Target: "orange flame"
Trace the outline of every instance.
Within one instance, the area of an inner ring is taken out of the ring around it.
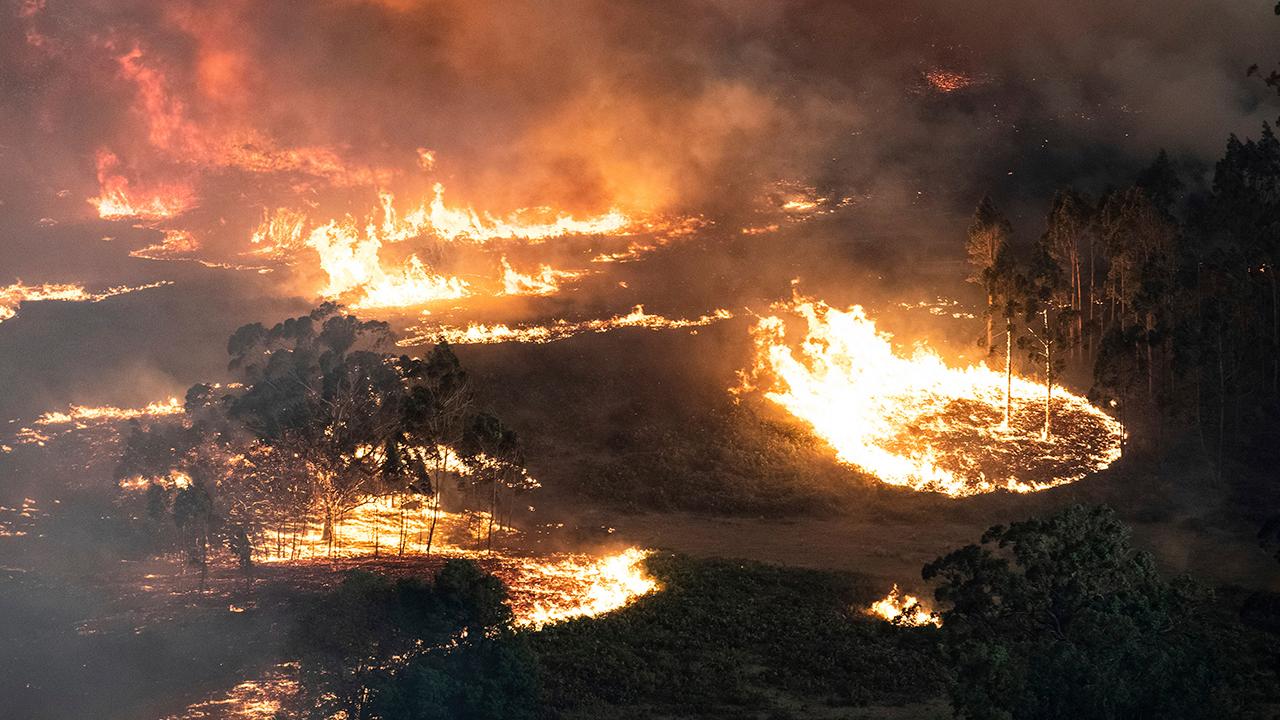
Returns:
[[[916,627],[928,625],[941,626],[941,618],[923,605],[919,599],[913,595],[901,595],[898,587],[895,583],[886,597],[875,602],[866,610],[867,614],[877,617],[891,623]]]
[[[775,304],[774,309],[803,319],[808,331],[797,348],[787,341],[785,321],[779,316],[761,317],[753,330],[757,360],[736,392],[751,390],[758,379],[764,383],[765,396],[812,426],[816,434],[832,446],[840,460],[856,466],[889,484],[959,496],[1001,490],[1028,492],[1067,483],[1110,465],[1120,455],[1122,432],[1120,424],[1081,397],[1056,387],[1052,395],[1055,426],[1064,430],[1051,439],[1041,438],[1039,419],[1043,417],[1046,387],[1036,381],[1016,376],[1011,379],[1013,412],[1009,428],[1002,426],[1007,377],[982,366],[953,369],[928,347],[918,346],[910,356],[901,356],[858,305],[841,311],[814,300],[797,296],[792,302]]]
[[[645,312],[643,305],[636,305],[630,313],[609,318],[572,322],[561,320],[548,325],[519,325],[514,327],[503,324],[490,325],[474,323],[461,327],[439,325],[413,328],[414,335],[403,339],[396,344],[403,346],[411,346],[431,342],[446,341],[455,345],[515,342],[540,344],[561,340],[581,333],[602,333],[623,328],[644,328],[652,330],[680,329],[701,327],[734,317],[728,310],[718,309],[709,314],[694,318],[670,318]]]

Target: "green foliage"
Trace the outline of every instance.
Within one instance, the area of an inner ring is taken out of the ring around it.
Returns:
[[[535,633],[530,638],[541,664],[548,708],[553,716],[609,717],[625,708],[652,707],[651,715],[723,712],[738,717],[795,702],[844,705],[929,699],[941,690],[942,674],[932,647],[934,629],[898,628],[863,616],[860,609],[871,602],[871,592],[850,576],[728,560],[698,560],[660,554],[648,560],[650,570],[661,584],[662,590],[608,616],[566,622]]]
[[[468,560],[450,559],[430,583],[420,578],[393,578],[364,572],[351,572],[340,586],[315,600],[301,612],[291,637],[291,645],[300,662],[302,686],[309,706],[319,718],[344,710],[349,718],[521,718],[536,696],[537,682],[532,657],[521,641],[513,636],[505,586]]]
[[[1183,579],[1167,581],[1157,573],[1151,556],[1132,548],[1128,532],[1109,509],[1076,506],[1045,519],[992,527],[982,538],[983,546],[969,545],[924,566],[924,578],[940,581],[935,596],[950,607],[943,615],[943,648],[954,672],[950,693],[957,716],[979,720],[1038,718],[1213,718],[1235,716],[1248,676],[1233,649],[1236,629],[1212,615],[1212,595]]]

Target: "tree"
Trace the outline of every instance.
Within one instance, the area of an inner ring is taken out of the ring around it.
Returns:
[[[409,394],[405,407],[404,421],[407,432],[420,440],[416,445],[428,457],[430,467],[431,517],[425,551],[430,553],[435,537],[441,506],[441,493],[445,473],[449,471],[454,448],[462,441],[466,426],[466,419],[472,411],[473,398],[468,378],[456,356],[447,343],[442,342],[434,347],[425,360],[406,363],[405,373],[410,383]]]
[[[1006,388],[1005,407],[1002,427],[1009,428],[1012,410],[1012,395],[1013,345],[1021,341],[1017,336],[1015,324],[1018,318],[1027,314],[1028,303],[1031,301],[1029,279],[1011,244],[1004,244],[998,253],[994,264],[984,271],[984,281],[990,294],[993,312],[998,312],[1005,321],[1005,362]]]
[[[519,439],[515,432],[504,427],[499,419],[487,413],[480,413],[474,417],[467,428],[460,445],[460,454],[470,469],[473,480],[489,497],[489,507],[487,521],[487,547],[491,552],[495,519],[498,513],[500,489],[520,489],[527,479],[523,470],[524,458]]]
[[[429,583],[419,578],[394,579],[366,572],[351,572],[339,587],[313,601],[298,617],[289,642],[300,661],[300,680],[304,696],[315,717],[330,717],[340,712],[352,720],[394,717],[440,717],[511,718],[530,717],[536,707],[537,684],[533,658],[514,635],[504,585],[468,560],[449,559]]]
[[[483,478],[494,478],[487,502],[492,526],[502,488],[527,479],[514,435],[490,415],[477,426],[468,377],[448,344],[437,345],[422,359],[381,352],[394,339],[385,323],[359,320],[329,303],[304,316],[288,319],[268,329],[258,322],[240,327],[228,340],[229,365],[239,381],[228,385],[198,384],[189,389],[182,418],[135,427],[116,472],[120,478],[146,478],[160,486],[158,503],[166,513],[173,472],[196,477],[209,500],[210,543],[226,546],[248,572],[256,549],[273,543],[276,556],[296,556],[298,540],[318,518],[330,553],[341,540],[341,522],[356,507],[380,499],[400,500],[399,553],[407,546],[406,513],[428,507],[421,499],[430,497],[431,523],[425,546],[430,553],[441,508],[441,492],[448,474],[466,471],[458,454],[470,428],[497,422],[497,435],[475,442],[477,458],[487,458]],[[375,524],[374,546],[377,553],[379,525]]]
[[[923,578],[939,582],[934,596],[944,605],[942,632],[944,651],[955,672],[950,691],[956,716],[969,719],[1136,718],[1212,718],[1234,716],[1241,693],[1252,681],[1235,660],[1232,631],[1213,617],[1213,596],[1184,579],[1166,580],[1160,576],[1150,555],[1133,548],[1127,528],[1107,508],[1074,506],[1049,517],[989,528],[978,545],[968,545],[924,566]]]
[[[1055,351],[1067,341],[1074,312],[1069,304],[1063,304],[1063,292],[1067,285],[1064,270],[1053,257],[1051,236],[1047,233],[1034,248],[1029,266],[1024,316],[1029,334],[1023,338],[1023,345],[1029,349],[1032,360],[1042,362],[1044,370],[1045,398],[1042,438],[1047,441],[1051,436],[1052,399],[1055,371],[1063,364],[1060,356],[1055,356]]]
[[[986,349],[989,354],[993,348],[993,314],[996,310],[995,292],[991,282],[991,272],[1002,250],[1008,243],[1012,232],[1010,223],[996,207],[989,196],[984,196],[976,208],[967,231],[966,249],[969,263],[973,269],[968,281],[981,284],[987,296]]]
[[[1085,195],[1068,188],[1055,194],[1047,221],[1046,230],[1041,240],[1042,253],[1056,265],[1059,280],[1052,289],[1055,301],[1060,307],[1069,308],[1074,318],[1072,346],[1083,347],[1086,321],[1092,322],[1095,265],[1096,211],[1091,202]]]

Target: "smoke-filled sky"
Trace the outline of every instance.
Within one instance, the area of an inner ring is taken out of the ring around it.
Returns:
[[[377,283],[450,277],[469,286],[450,300],[508,298],[495,317],[525,319],[625,312],[631,304],[694,315],[783,292],[789,277],[883,278],[901,257],[954,261],[966,210],[986,191],[1013,211],[1021,232],[1035,233],[1044,200],[1057,185],[1121,182],[1162,148],[1203,173],[1231,133],[1252,134],[1277,112],[1266,87],[1244,75],[1249,64],[1273,62],[1280,31],[1270,0],[1175,0],[1162,3],[752,0],[479,2],[420,0],[278,1],[7,0],[0,16],[0,294],[0,390],[0,416],[76,401],[149,399],[220,367],[222,338],[238,324],[298,313],[327,293],[358,304]],[[610,242],[569,238],[458,249],[436,237],[394,241],[362,228],[379,210],[378,190],[394,193],[400,213],[432,199],[438,182],[448,206],[506,219],[519,208],[541,208],[539,217],[592,219],[613,211],[633,222],[623,239]],[[534,299],[501,292],[502,258],[529,275],[546,265],[580,277]],[[20,304],[29,287],[49,283],[78,285],[91,297]],[[273,218],[297,219],[297,235],[251,243],[254,231]],[[313,230],[350,214],[353,231],[318,242]],[[782,208],[787,201],[817,202],[814,223]],[[590,263],[600,255],[637,250],[635,264]],[[131,208],[109,217],[102,200],[129,200]],[[95,299],[109,288],[174,283]]]

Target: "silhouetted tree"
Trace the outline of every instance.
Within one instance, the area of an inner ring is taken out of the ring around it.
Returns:
[[[1235,660],[1233,631],[1213,618],[1212,595],[1184,579],[1164,580],[1151,557],[1131,546],[1129,532],[1108,509],[1076,506],[1045,518],[992,527],[982,536],[982,544],[966,546],[924,566],[923,577],[939,582],[935,595],[944,606],[942,632],[944,650],[955,672],[950,694],[957,717],[975,719],[1024,719],[1215,718],[1236,716],[1240,694],[1250,687],[1254,671]]]

